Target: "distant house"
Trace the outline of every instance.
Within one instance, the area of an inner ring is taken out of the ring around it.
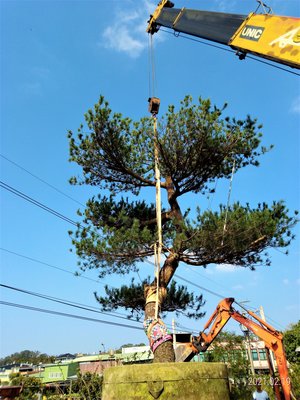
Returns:
[[[78,362],[72,360],[68,361],[65,360],[61,362],[57,362],[53,364],[47,364],[42,367],[40,372],[33,376],[40,378],[44,384],[52,383],[69,381],[77,378],[77,373],[79,366]]]
[[[68,362],[75,359],[76,357],[76,355],[69,353],[64,353],[66,354],[62,354],[56,357],[55,362],[58,363]]]
[[[269,373],[269,363],[267,358],[267,354],[264,341],[260,340],[255,336],[249,341],[244,339],[242,349],[237,347],[236,351],[243,351],[250,362],[249,357],[251,355],[251,363],[252,361],[254,372],[260,374]],[[177,344],[191,342],[193,336],[189,333],[177,333],[175,338]],[[197,362],[201,362],[205,360],[205,353],[200,353],[196,355],[191,361]],[[276,370],[277,366],[274,354],[271,351],[271,362],[274,370]],[[207,353],[213,350],[214,346],[213,342],[209,348],[208,347]],[[226,343],[219,343],[225,347],[226,347]],[[246,351],[248,346],[249,351]]]
[[[104,370],[109,367],[126,364],[139,363],[147,363],[152,362],[153,356],[149,346],[136,346],[134,347],[130,347],[122,348],[122,353],[120,354],[112,352],[108,354],[101,354],[92,356],[80,357],[76,359],[79,363],[80,372],[84,374],[88,372],[97,374],[102,375]]]
[[[92,355],[78,356],[68,353],[59,355],[56,359],[55,363],[50,364],[40,365],[33,370],[32,366],[25,364],[15,364],[0,366],[0,384],[7,384],[9,381],[9,375],[14,372],[19,372],[40,378],[43,384],[54,386],[60,385],[64,386],[65,383],[77,379],[77,372],[84,374],[89,372],[101,375],[106,368],[121,365],[143,363],[151,363],[153,359],[153,354],[149,346],[134,346],[132,347],[123,347],[121,353],[111,352]],[[255,372],[262,373],[267,373],[269,369],[264,342],[257,340],[251,340],[249,348]],[[175,338],[177,344],[190,342],[191,338],[191,334],[187,333],[177,333]],[[193,362],[200,362],[204,360],[204,353],[200,353],[194,357]],[[213,344],[207,351],[213,350]],[[246,351],[246,347],[243,347],[243,351]]]
[[[84,374],[88,372],[102,375],[104,370],[109,367],[131,363],[142,363],[151,362],[153,358],[153,355],[148,345],[143,347],[136,347],[123,349],[122,353],[120,354],[113,352],[101,354],[82,356],[77,357],[69,354],[64,354],[57,357],[55,363],[41,366],[39,372],[34,374],[33,376],[40,378],[43,384],[59,384],[67,381],[71,381],[77,378],[77,373],[80,372]]]
[[[21,363],[16,363],[12,364],[9,364],[1,366],[0,367],[0,384],[2,385],[6,383],[9,383],[9,376],[13,373],[21,373],[22,375],[34,372],[34,368],[33,365]]]
[[[10,364],[6,365],[0,366],[0,383],[1,385],[9,383],[9,375],[12,373],[17,373],[19,370],[20,364]]]
[[[88,372],[90,373],[94,373],[100,375],[102,375],[104,370],[109,367],[111,367],[116,366],[121,364],[121,362],[119,358],[108,354],[100,354],[98,355],[86,356],[80,357],[77,359],[79,363],[79,369],[82,374],[84,374]]]

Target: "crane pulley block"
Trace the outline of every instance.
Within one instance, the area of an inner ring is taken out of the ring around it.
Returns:
[[[160,99],[155,97],[152,97],[148,99],[149,105],[149,112],[153,115],[157,115],[159,111],[160,103]]]

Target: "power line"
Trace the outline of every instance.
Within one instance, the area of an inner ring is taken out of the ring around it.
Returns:
[[[0,287],[1,287],[30,295],[36,297],[42,298],[51,301],[61,304],[67,305],[76,308],[91,312],[93,312],[109,316],[115,318],[130,320],[127,316],[123,316],[125,315],[120,313],[115,313],[116,315],[106,312],[100,311],[95,307],[85,305],[67,300],[62,299],[51,296],[46,295],[39,293],[28,291],[24,289],[16,288],[8,285],[2,284],[0,282]],[[181,325],[181,327],[189,331],[194,331],[190,328],[188,328]],[[135,321],[131,321],[139,324],[143,323],[139,321]],[[166,324],[166,326],[171,328],[171,324]]]
[[[68,218],[52,209],[33,199],[23,193],[0,181],[0,187],[1,185],[4,189],[8,190],[22,198],[38,206],[56,216],[78,227],[81,225],[77,223]],[[177,275],[178,278],[183,280],[199,288],[220,298],[224,298],[224,296],[198,285],[194,284],[194,283],[183,278]],[[85,277],[82,278],[93,280],[93,279]],[[60,268],[52,266],[51,267],[58,269],[60,269]],[[246,232],[242,231],[241,233],[242,235]],[[71,273],[71,272],[61,269],[62,270]],[[19,255],[16,253],[11,252],[11,253],[15,254]],[[32,261],[36,261],[37,260],[31,259]],[[148,259],[144,261],[148,262]],[[46,265],[48,264],[44,263],[42,263]],[[154,263],[149,262],[152,264]],[[47,265],[50,266],[49,264]]]
[[[200,272],[193,270],[195,269],[189,268],[188,270],[201,277],[202,278],[203,278],[222,288],[222,289],[226,289],[227,290],[228,288],[216,281],[204,275],[199,273]]]
[[[104,285],[103,283],[102,283],[98,280],[81,275],[77,275],[74,273],[65,269],[59,267],[42,261],[37,259],[20,254],[16,252],[11,251],[7,249],[0,247],[0,251],[1,250],[6,252],[17,256],[46,266],[50,268],[56,269],[63,272],[70,274],[77,277],[95,282]]]
[[[74,276],[76,276],[75,274],[62,268],[52,265],[36,259],[8,250],[4,248],[0,248],[0,250],[4,251],[9,253],[29,260],[61,271],[64,272],[71,274]],[[204,287],[197,284],[187,279],[182,277],[175,273],[174,277],[176,277],[184,281],[189,284],[198,288],[215,296],[222,299],[226,297],[226,296],[220,294]],[[104,284],[99,281],[82,275],[78,275],[78,277],[99,283],[104,286]],[[277,326],[281,326],[282,328],[282,325],[267,315],[266,316],[269,320],[274,322]],[[155,265],[154,263],[149,260],[146,259],[145,262],[151,265]],[[257,309],[257,307],[253,307],[247,306],[250,308]],[[211,281],[215,284],[217,282]],[[117,313],[121,316],[123,314]],[[200,276],[202,275],[198,273],[199,277]],[[196,273],[198,272],[194,271],[192,271]]]
[[[74,275],[72,272],[63,269],[41,261],[8,250],[0,247],[0,249],[7,252],[29,260],[35,262],[40,263],[49,267]],[[204,287],[199,285],[176,274],[174,276],[190,284],[215,296],[219,298],[225,298],[226,296],[220,294]],[[79,277],[93,281],[104,285],[104,284],[94,279],[79,275]],[[278,326],[283,327],[282,325],[267,315],[268,320],[272,321]],[[48,296],[44,297],[50,300],[50,299],[54,299],[58,302],[64,301],[64,300]],[[83,305],[81,304],[68,301],[69,305],[75,306],[73,304]],[[118,313],[114,313],[120,315],[122,319],[129,319],[123,316],[125,314]],[[151,265],[155,265],[149,259],[144,261]],[[255,310],[258,308],[256,307],[248,306],[248,308]],[[184,328],[190,331],[194,331],[195,330],[185,327]],[[39,295],[38,293],[33,294],[33,292],[28,292],[28,294]],[[0,286],[7,287],[9,286],[0,284]],[[95,310],[88,309],[88,311],[93,311]],[[215,284],[217,282],[211,281]],[[100,313],[106,313],[98,311]],[[200,276],[202,274],[197,274]],[[18,290],[15,287],[14,289]],[[22,291],[24,290],[18,289]],[[195,272],[197,271],[192,271]],[[45,295],[40,295],[43,296]]]
[[[28,170],[17,163],[13,161],[7,157],[0,153],[0,156],[7,161],[14,165],[20,169],[24,171],[33,177],[51,188],[59,193],[73,201],[82,206],[85,207],[85,205],[67,194],[62,191],[53,185],[49,183],[43,179],[34,174]]]
[[[224,296],[218,293],[204,287],[194,283],[195,282],[190,281],[185,278],[182,277],[177,274],[174,274],[174,277],[176,277],[194,286],[211,294],[217,297],[222,299],[227,296]]]
[[[38,293],[33,292],[3,284],[0,284],[0,288],[1,287],[19,292],[27,294],[32,296],[41,298],[61,304],[68,305],[68,306],[84,310],[109,316],[116,318],[118,318],[128,320],[128,318],[124,316],[119,316],[111,314],[107,312],[100,311],[94,307],[87,306],[80,303],[71,302],[67,300],[61,299],[54,297]],[[140,323],[142,322],[136,321],[132,321],[135,322]]]
[[[84,279],[95,282],[103,286],[107,286],[114,289],[115,287],[103,283],[99,280],[98,280],[84,276],[79,274],[77,275],[74,273],[65,269],[55,266],[37,259],[20,254],[1,247],[0,246],[0,250],[1,250],[6,252],[31,261],[47,266],[47,267],[55,269],[72,275],[76,277]],[[123,314],[116,312],[113,313],[120,315],[124,315]]]
[[[223,298],[227,296],[224,296],[218,293],[211,291],[211,290],[196,284],[194,282],[190,281],[185,278],[182,277],[177,274],[174,274],[174,277],[176,277],[200,289],[210,293],[210,294],[214,294],[213,295],[223,299]],[[144,261],[151,265],[155,265],[154,263],[149,260],[146,260]]]
[[[6,190],[29,202],[48,212],[65,221],[75,226],[79,226],[77,225],[79,224],[69,218],[49,207],[30,197],[5,183],[1,181],[0,182],[0,186]]]
[[[196,287],[209,293],[217,297],[222,299],[226,297],[226,296],[220,294],[204,287],[197,284],[196,283],[189,280],[178,275],[179,274],[174,274],[174,277],[176,277],[191,285]],[[269,319],[268,320],[272,321],[278,326],[283,327],[280,323],[276,321],[267,315],[265,316]],[[148,263],[152,265],[156,265],[153,263],[149,260],[144,260]],[[257,309],[257,307],[252,307],[248,306],[248,308]],[[239,304],[237,301],[235,302],[238,304]]]
[[[102,285],[103,286],[108,286],[113,289],[116,288],[111,285],[108,285],[101,282],[92,278],[86,277],[82,275],[76,275],[73,273],[69,271],[64,269],[47,263],[36,259],[31,257],[26,256],[0,247],[0,250],[4,251],[22,258],[27,259],[34,262],[39,263],[46,266],[50,268],[53,268],[58,270],[72,275],[81,278],[96,282],[97,283]],[[124,317],[124,314],[114,311],[113,313],[117,315],[123,316],[124,319],[128,320],[128,317]],[[73,301],[73,304],[81,304],[79,303],[74,303]]]
[[[236,51],[222,47],[218,45],[211,44],[199,39],[193,38],[187,35],[174,31],[172,32],[165,29],[160,28],[160,31],[170,34],[177,36],[175,37],[180,37],[202,44],[219,49],[225,51],[236,54]],[[300,74],[296,72],[287,69],[271,63],[271,62],[264,61],[255,57],[247,55],[247,58],[267,65],[272,67],[286,72],[298,76],[300,76]]]
[[[87,321],[96,322],[120,327],[124,327],[132,329],[141,330],[145,330],[141,327],[137,327],[132,325],[124,324],[97,319],[82,316],[73,314],[59,312],[57,311],[40,308],[33,307],[21,304],[13,303],[2,301],[0,301],[0,304],[13,307],[39,312],[55,315],[67,317],[84,320]]]

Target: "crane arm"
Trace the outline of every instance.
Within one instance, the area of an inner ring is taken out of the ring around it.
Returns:
[[[176,356],[176,361],[190,361],[194,356],[200,352],[205,352],[221,331],[229,320],[231,318],[243,325],[257,336],[264,341],[266,347],[274,353],[276,359],[278,371],[285,400],[291,400],[291,391],[290,382],[283,343],[283,337],[281,333],[276,330],[270,325],[260,318],[254,313],[250,311],[246,311],[252,318],[252,320],[237,311],[232,307],[233,298],[224,298],[218,305],[216,309],[204,327],[203,331],[199,333],[199,337],[193,337],[191,343],[183,343],[178,345],[175,350]],[[280,394],[278,388],[275,388],[277,398],[280,399]],[[208,330],[208,334],[204,332]]]
[[[295,68],[300,69],[300,19],[292,17],[278,16],[271,14],[259,14],[251,13],[247,15],[203,11],[183,8],[181,9],[172,8],[172,3],[166,0],[162,0],[155,11],[148,24],[147,31],[152,34],[158,31],[161,26],[172,29],[176,32],[183,33],[226,45],[237,51],[240,59],[244,59],[247,53],[253,54],[260,57]]]

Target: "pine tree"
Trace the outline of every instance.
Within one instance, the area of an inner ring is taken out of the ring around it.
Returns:
[[[210,264],[229,264],[252,269],[261,264],[270,265],[271,261],[267,252],[268,248],[287,248],[293,238],[291,229],[296,222],[296,217],[290,215],[284,203],[274,201],[272,205],[260,204],[255,208],[237,203],[225,207],[221,205],[218,211],[196,209],[192,218],[188,210],[184,213],[178,200],[191,193],[198,193],[203,196],[212,191],[213,184],[218,179],[230,179],[233,165],[236,171],[249,165],[258,166],[260,156],[270,149],[261,146],[261,126],[249,116],[242,120],[223,116],[226,104],[222,109],[212,105],[209,99],[201,99],[194,105],[191,96],[186,96],[177,112],[174,106],[170,106],[164,116],[159,119],[157,127],[157,140],[159,164],[161,175],[161,189],[166,193],[167,203],[161,214],[162,222],[163,248],[165,259],[159,275],[159,308],[161,312],[186,310],[191,306],[197,305],[197,310],[189,316],[201,317],[200,307],[203,303],[202,295],[196,298],[185,289],[171,282],[175,272],[181,263],[192,266],[206,266]],[[88,200],[84,211],[78,211],[82,221],[78,224],[76,232],[70,232],[73,244],[79,257],[81,270],[98,269],[100,278],[110,274],[125,274],[138,270],[141,263],[154,255],[154,244],[157,240],[156,205],[141,198],[150,196],[146,189],[155,187],[153,135],[153,118],[145,117],[135,122],[111,110],[107,101],[101,96],[97,104],[85,114],[86,126],[81,125],[76,134],[69,130],[70,152],[70,161],[77,163],[82,169],[82,178],[74,177],[69,181],[73,184],[97,186],[100,194]],[[172,345],[163,326],[155,317],[156,279],[144,281],[144,286],[133,283],[114,290],[106,289],[107,297],[97,297],[103,309],[108,310],[124,307],[134,313],[144,310],[147,334],[152,345],[153,328],[161,339],[161,343],[154,351],[155,361],[174,361],[174,354]],[[224,234],[224,222],[226,218],[226,234]]]

